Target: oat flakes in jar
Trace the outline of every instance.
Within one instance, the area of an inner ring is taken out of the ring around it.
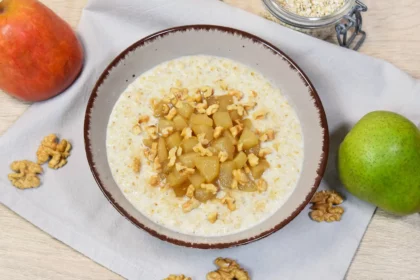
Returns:
[[[332,36],[336,36],[339,44],[344,47],[356,50],[360,48],[366,37],[366,33],[362,29],[362,17],[361,13],[367,11],[367,6],[358,0],[263,0],[269,12],[282,24],[288,27],[315,37],[322,39],[326,39]]]

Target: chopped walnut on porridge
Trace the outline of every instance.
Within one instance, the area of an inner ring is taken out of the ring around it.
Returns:
[[[155,100],[153,109],[155,117],[159,118],[157,124],[148,126],[146,131],[150,138],[146,141],[150,147],[146,149],[147,159],[152,162],[155,170],[168,186],[174,190],[176,196],[190,198],[182,206],[183,212],[187,213],[199,207],[201,203],[214,199],[221,188],[228,189],[234,189],[246,192],[264,192],[267,188],[267,184],[261,177],[265,170],[269,168],[269,163],[263,159],[270,151],[260,147],[261,143],[272,139],[273,129],[268,130],[265,137],[262,141],[253,126],[253,121],[248,118],[242,118],[245,114],[243,105],[234,102],[243,98],[244,94],[238,90],[230,90],[227,95],[213,96],[214,89],[208,86],[203,86],[197,92],[201,94],[201,98],[191,97],[190,99],[200,100],[196,102],[182,101],[187,100],[189,96],[179,95],[179,91],[172,89],[174,93],[172,98],[179,98],[175,102],[165,103],[165,100]],[[235,199],[231,195],[227,195],[220,200],[232,211],[236,210]],[[170,109],[166,116],[163,112],[163,104],[168,105]],[[213,216],[209,216],[209,220],[214,221]],[[256,102],[248,106],[254,107]],[[254,118],[259,119],[261,113]]]

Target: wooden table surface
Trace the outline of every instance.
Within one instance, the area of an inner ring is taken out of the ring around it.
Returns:
[[[38,229],[0,204],[0,279],[28,280],[45,279],[120,279],[122,278],[97,264]],[[420,280],[420,215],[418,214],[402,218],[392,216],[381,211],[377,211],[370,225],[348,272],[347,279],[351,280],[378,279]],[[420,22],[420,2],[413,0],[402,0],[396,5],[394,0],[364,0],[370,11],[364,15],[364,26],[368,33],[368,39],[360,51],[365,54],[389,61],[415,77],[420,79],[420,37],[417,33]],[[0,135],[5,132],[29,105],[11,98],[0,92]],[[43,0],[43,2],[73,26],[77,26],[82,9],[88,0]],[[225,0],[224,2],[261,15],[264,10],[259,0]]]

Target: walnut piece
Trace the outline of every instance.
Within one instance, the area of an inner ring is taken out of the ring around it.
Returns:
[[[250,278],[247,272],[242,268],[239,265],[236,261],[226,258],[217,258],[214,262],[218,269],[215,271],[208,273],[206,277],[206,280],[250,280]]]
[[[152,175],[149,180],[149,184],[152,186],[156,186],[159,185],[160,181],[158,175]]]
[[[250,166],[253,167],[257,165],[258,165],[259,161],[259,158],[252,153],[248,154],[248,161]]]
[[[214,92],[212,88],[208,86],[205,86],[200,89],[200,90],[204,97],[205,98],[207,98],[213,95]]]
[[[260,141],[262,142],[266,142],[268,139],[268,135],[265,133],[263,133],[259,138]]]
[[[235,179],[232,180],[231,188],[235,190],[238,189],[238,181]]]
[[[151,139],[156,140],[158,137],[158,130],[156,126],[152,125],[147,127],[146,126],[146,131],[149,136]]]
[[[311,200],[311,203],[320,203],[324,204],[327,203],[331,203],[334,205],[338,205],[344,202],[343,198],[336,192],[334,191],[328,191],[324,190],[316,193],[315,194]]]
[[[206,114],[210,116],[211,115],[212,115],[218,111],[219,107],[219,105],[217,104],[213,104],[209,106],[206,110]]]
[[[194,93],[193,97],[193,101],[196,102],[201,102],[202,100],[202,96],[200,91],[198,90]]]
[[[273,129],[268,129],[265,134],[268,136],[268,140],[274,140],[275,136],[275,133]]]
[[[162,114],[168,114],[168,113],[170,109],[168,105],[167,104],[163,104],[162,107]]]
[[[168,127],[166,127],[162,129],[162,136],[166,138],[167,137],[171,134],[173,133],[174,129],[174,127],[170,126]]]
[[[182,176],[186,176],[194,174],[195,170],[194,168],[189,168],[179,163],[176,163],[176,169]]]
[[[249,179],[245,172],[241,169],[235,169],[237,170],[233,170],[232,173],[234,178],[238,183],[242,185],[246,184],[249,180]]]
[[[166,278],[163,280],[192,280],[192,278],[186,276],[182,274],[183,275],[174,275],[172,274],[170,275]]]
[[[156,156],[153,162],[153,168],[157,173],[161,173],[162,171],[162,166],[160,162],[159,163],[159,158],[157,157]]]
[[[138,124],[137,124],[133,126],[131,130],[131,131],[134,135],[138,135],[141,134],[142,130],[140,125]]]
[[[200,206],[200,202],[194,198],[192,198],[186,202],[182,205],[182,209],[184,213],[186,213],[190,212],[194,209],[199,207]]]
[[[230,104],[232,105],[228,105],[227,108],[228,111],[232,111],[236,110],[238,112],[239,116],[243,116],[245,111],[245,110],[243,106],[238,104]]]
[[[213,184],[201,184],[200,187],[204,190],[208,191],[209,193],[216,194],[218,190],[218,188]]]
[[[167,105],[167,104],[171,103],[171,98],[168,96],[164,96],[161,101]],[[164,112],[165,109],[162,110],[163,115],[164,114],[167,114],[169,111],[169,105],[168,108],[166,112]],[[159,103],[157,103],[152,106],[155,106]]]
[[[243,94],[238,90],[230,90],[228,93],[228,95],[232,96],[237,98],[237,100],[241,100],[243,98]]]
[[[216,126],[218,127],[215,127],[213,135],[214,138],[217,139],[221,136],[222,133],[224,128],[220,126]]]
[[[187,189],[186,195],[188,198],[192,198],[194,197],[195,187],[191,184],[190,184]]]
[[[168,166],[170,167],[175,165],[176,157],[177,147],[173,147],[173,148],[169,150],[169,154],[168,157],[169,161]]]
[[[198,140],[200,144],[204,145],[208,145],[209,144],[209,140],[205,138],[206,136],[206,134],[204,133],[200,133],[202,134],[198,134],[197,137]]]
[[[266,110],[260,110],[258,111],[253,114],[253,118],[257,120],[264,119],[268,113],[268,111]]]
[[[231,133],[234,136],[232,137],[236,137],[243,129],[243,125],[242,124],[238,124],[234,126],[229,129]]]
[[[210,213],[207,217],[208,221],[213,224],[215,223],[218,217],[218,213],[217,212],[214,212]]]
[[[314,210],[310,212],[310,216],[314,221],[321,222],[329,222],[340,221],[341,217],[344,212],[343,208],[339,206],[335,206],[342,203],[343,199],[337,192],[333,191],[327,191],[323,191],[317,192],[314,196],[311,201],[312,204],[311,209]]]
[[[257,188],[259,192],[265,192],[267,190],[268,186],[267,182],[263,179],[261,178],[256,181]]]
[[[165,117],[166,119],[171,120],[176,116],[177,112],[176,107],[175,109],[174,107],[170,109],[168,113]]]
[[[225,151],[220,151],[218,155],[219,161],[223,163],[224,162],[228,159],[228,153]]]
[[[67,163],[67,158],[69,157],[72,146],[67,140],[63,139],[59,142],[56,134],[50,134],[43,139],[37,151],[37,164],[43,164],[48,161],[49,161],[48,165],[50,168],[57,169],[63,166]]]
[[[177,103],[177,100],[185,100],[185,99],[188,95],[188,89],[184,88],[180,89],[181,88],[170,88],[170,94],[176,101]]]
[[[138,157],[134,157],[136,158],[133,158],[132,168],[135,173],[139,173],[140,171],[141,163],[139,158]]]
[[[199,113],[205,114],[206,112],[207,107],[208,109],[208,104],[206,100],[202,100],[204,101],[201,103],[197,103],[195,106],[195,108],[198,112]]]
[[[144,154],[147,158],[149,161],[153,161],[156,158],[157,154],[157,143],[155,142],[153,142],[151,147],[150,149],[146,149],[144,150]]]
[[[36,174],[40,174],[43,172],[43,168],[39,164],[27,160],[15,161],[10,165],[11,169],[17,173],[9,173],[8,178],[12,184],[14,186],[20,189],[25,189],[38,187],[41,183],[39,178]]]
[[[261,149],[260,149],[259,153],[259,157],[263,158],[267,155],[271,153],[271,150],[268,148],[263,148]]]
[[[147,123],[150,119],[151,118],[147,115],[142,115],[139,117],[138,124]]]
[[[275,136],[275,134],[274,130],[270,129],[260,135],[259,139],[262,143],[263,142],[274,140]]]
[[[236,210],[236,208],[235,199],[227,193],[222,199],[221,197],[221,202],[222,204],[226,204],[229,210],[232,211]]]
[[[184,139],[188,139],[192,137],[192,129],[190,127],[186,127],[182,130],[181,135]]]
[[[203,147],[201,143],[199,143],[193,147],[193,151],[198,153],[202,156],[211,156],[214,154],[211,151]]]
[[[258,104],[254,101],[249,101],[245,103],[244,102],[243,106],[247,111],[252,109]]]

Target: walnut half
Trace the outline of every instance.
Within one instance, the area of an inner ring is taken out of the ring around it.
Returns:
[[[49,161],[48,165],[50,168],[57,169],[63,166],[67,163],[67,158],[69,157],[72,146],[67,140],[63,139],[59,142],[57,136],[54,134],[50,134],[43,139],[37,151],[37,163],[42,164]]]
[[[170,275],[166,278],[163,280],[192,280],[192,278],[188,277],[186,277],[186,276],[182,274],[183,275],[172,275],[174,274]]]
[[[315,194],[310,202],[314,205],[311,206],[312,211],[309,214],[312,220],[319,222],[329,222],[340,221],[341,217],[344,212],[343,208],[339,206],[335,206],[342,203],[343,199],[337,192],[333,191],[320,191]]]
[[[40,184],[40,180],[37,175],[42,173],[43,171],[42,167],[38,164],[27,160],[20,161],[14,161],[10,166],[11,169],[17,173],[9,173],[8,178],[14,186],[20,189],[25,189],[38,187]]]
[[[208,273],[206,277],[207,280],[250,280],[250,278],[247,272],[242,268],[241,268],[237,262],[231,259],[225,258],[217,258],[214,262],[218,269],[215,271]]]

